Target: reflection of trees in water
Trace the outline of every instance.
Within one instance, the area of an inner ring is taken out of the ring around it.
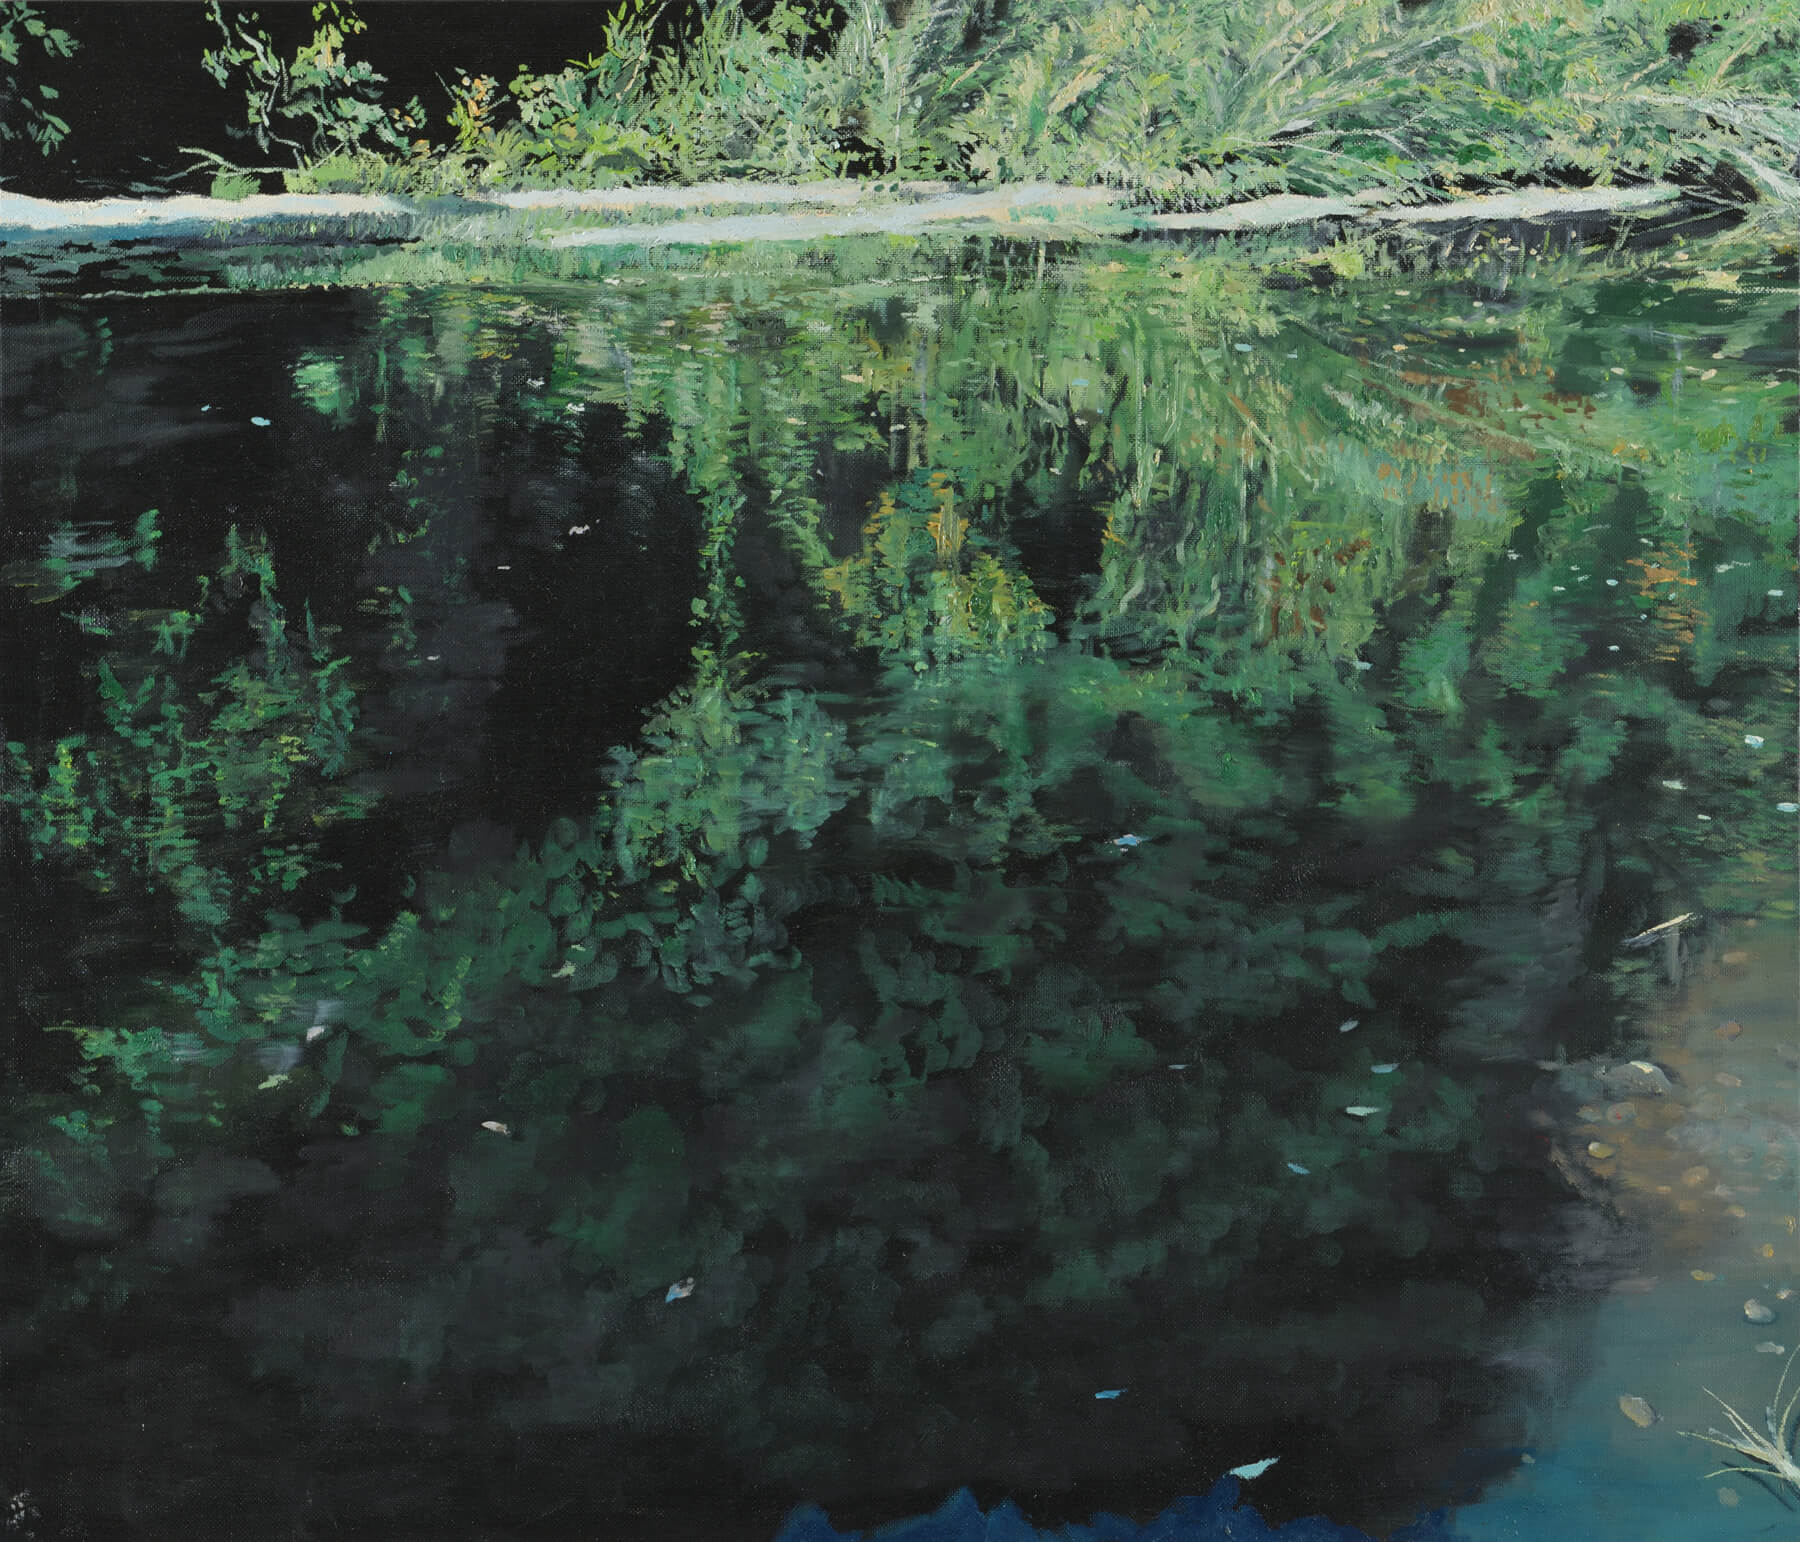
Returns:
[[[402,745],[431,712],[408,697],[411,661],[462,645],[494,680],[516,616],[578,632],[569,668],[605,670],[616,633],[572,624],[643,572],[630,548],[666,544],[691,573],[692,670],[613,760],[603,795],[542,794],[559,814],[525,847],[471,833],[441,862],[411,862],[369,931],[312,911],[248,929],[198,1034],[130,1024],[87,1035],[83,1107],[48,1086],[10,1110],[31,1161],[24,1202],[50,1243],[106,1260],[110,1291],[154,1316],[178,1287],[232,1347],[354,1428],[424,1429],[447,1403],[465,1433],[595,1427],[622,1442],[665,1441],[794,1493],[989,1482],[1151,1501],[1278,1439],[1281,1481],[1380,1515],[1374,1473],[1425,1482],[1461,1444],[1516,1445],[1515,1412],[1467,1370],[1533,1277],[1554,1183],[1514,1132],[1529,1062],[1566,1034],[1569,993],[1678,871],[1645,789],[1677,776],[1740,816],[1733,842],[1775,849],[1763,760],[1720,756],[1772,679],[1750,587],[1779,531],[1754,480],[1726,514],[1682,506],[1679,548],[1663,530],[1693,473],[1606,460],[1622,401],[1570,416],[1530,476],[1503,458],[1488,392],[1543,370],[1517,371],[1387,363],[1364,316],[1289,326],[1229,265],[1153,258],[1116,274],[920,289],[914,316],[760,278],[606,289],[564,324],[546,302],[449,300],[390,314],[340,369],[304,377],[333,415],[385,404],[396,498],[364,562],[363,712]],[[71,1254],[38,1275],[29,1316],[51,1343],[95,1309],[94,1268]],[[1044,508],[1095,553],[1054,625],[1035,582]],[[590,436],[666,424],[670,488],[628,454],[599,482]],[[647,1492],[617,1468],[566,1479],[596,1505]],[[169,1252],[222,1273],[171,1284]],[[856,506],[821,495],[823,462]],[[1131,1389],[1096,1419],[1095,1388]]]

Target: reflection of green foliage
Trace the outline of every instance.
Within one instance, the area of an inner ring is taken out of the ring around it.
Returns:
[[[74,525],[62,525],[46,539],[41,559],[10,564],[1,576],[17,586],[39,592],[33,596],[42,601],[67,593],[100,572],[134,564],[147,571],[155,566],[157,544],[161,537],[158,509],[150,509],[139,515],[130,538],[101,526],[104,533],[88,533]]]
[[[36,855],[68,862],[104,893],[134,880],[151,892],[167,890],[183,918],[205,934],[243,925],[241,906],[258,896],[294,891],[311,873],[316,826],[355,812],[356,802],[326,785],[345,769],[354,722],[354,694],[308,615],[303,648],[290,637],[268,553],[232,530],[225,564],[214,577],[201,579],[201,604],[195,611],[167,611],[154,625],[155,644],[147,657],[112,651],[95,664],[103,731],[63,736],[39,763],[22,742],[7,745],[12,771],[0,795],[17,814]],[[183,669],[215,585],[227,591],[248,583],[255,587],[247,615],[258,645],[196,688]],[[59,572],[74,560],[52,556],[45,565]],[[80,560],[90,567],[104,561],[89,551]]]
[[[710,258],[574,290],[381,300],[366,343],[301,378],[352,420],[379,404],[397,466],[378,553],[418,562],[364,576],[365,648],[400,673],[477,592],[474,449],[449,438],[468,399],[576,466],[603,411],[655,428],[695,505],[692,669],[572,805],[502,854],[423,862],[395,911],[358,926],[313,885],[242,876],[258,841],[310,872],[309,824],[349,812],[334,792],[355,757],[347,669],[281,612],[265,552],[240,540],[226,564],[248,593],[254,647],[218,662],[214,604],[150,616],[156,650],[98,666],[107,732],[28,747],[17,805],[48,851],[105,869],[114,894],[169,881],[133,812],[155,775],[204,767],[172,790],[182,832],[203,830],[225,915],[166,986],[78,1038],[84,1094],[33,1100],[34,1213],[69,1238],[113,1240],[126,1290],[154,1277],[129,1217],[166,1168],[195,1157],[370,1147],[399,1219],[365,1223],[330,1179],[271,1199],[289,1244],[334,1248],[343,1276],[271,1283],[232,1317],[260,1362],[344,1411],[389,1411],[404,1387],[498,1392],[508,1422],[682,1432],[796,1482],[855,1467],[894,1425],[863,1402],[871,1384],[960,1439],[970,1423],[933,1397],[947,1367],[1044,1387],[1063,1374],[1040,1345],[1154,1332],[1170,1356],[1200,1355],[1233,1291],[1315,1269],[1346,1282],[1483,1241],[1499,1065],[1533,1059],[1588,962],[1596,910],[1778,911],[1790,862],[1791,692],[1778,602],[1792,524],[1781,385],[1745,406],[1789,300],[1754,286],[1712,377],[1652,397],[1616,383],[1603,267],[1374,281],[1282,298],[1226,259],[1154,252],[1040,270],[1034,249],[975,244],[960,255],[876,244],[814,254],[836,289],[792,261]],[[1633,284],[1663,334],[1717,323],[1711,289],[1674,272]],[[359,1360],[317,1353],[319,1325],[354,1317],[378,1350]],[[1644,980],[1612,970],[1592,984],[1628,1001]],[[692,1312],[661,1294],[693,1275]]]
[[[295,386],[301,397],[323,416],[340,421],[348,421],[351,399],[340,361],[331,357],[307,356],[294,367]]]
[[[958,491],[948,474],[920,470],[894,491],[882,493],[865,529],[863,551],[842,564],[825,570],[820,577],[854,623],[858,640],[880,648],[885,657],[910,660],[917,669],[973,651],[989,656],[1011,654],[1040,645],[1049,615],[1023,575],[988,547],[992,542],[959,511]]]

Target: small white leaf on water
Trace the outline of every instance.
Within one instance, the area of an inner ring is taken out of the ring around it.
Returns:
[[[1289,1171],[1298,1175],[1309,1175],[1310,1169],[1300,1164],[1289,1161],[1286,1165]]]
[[[1755,1346],[1756,1353],[1763,1354],[1779,1355],[1786,1353],[1786,1346],[1772,1341],[1762,1341]]]
[[[1345,1021],[1339,1024],[1338,1029],[1339,1033],[1347,1033],[1353,1030],[1359,1026],[1360,1020],[1353,1018]]]
[[[313,1042],[325,1035],[328,1031],[326,1025],[316,1024],[307,1030],[305,1037],[307,1042]]]
[[[1791,813],[1800,812],[1800,804],[1792,802],[1781,802],[1776,805],[1778,811],[1784,813]]]
[[[1354,666],[1357,671],[1366,672],[1372,670],[1373,665],[1370,661],[1356,660]]]
[[[1663,779],[1660,784],[1664,789],[1674,791],[1686,791],[1685,783],[1679,779]]]
[[[1170,1063],[1167,1068],[1172,1071],[1184,1071],[1189,1068],[1189,1063]]]
[[[499,1121],[482,1121],[480,1127],[485,1130],[504,1136],[510,1136],[511,1132],[508,1125]]]
[[[1095,1393],[1096,1400],[1117,1400],[1127,1388],[1101,1390]]]
[[[1352,1105],[1345,1108],[1344,1113],[1357,1118],[1366,1118],[1380,1112],[1379,1107],[1366,1105]]]
[[[1261,1476],[1276,1464],[1279,1458],[1269,1458],[1230,1469],[1229,1475],[1245,1480],[1250,1480]]]
[[[1747,734],[1744,738],[1744,743],[1749,747],[1755,749],[1760,748],[1764,745],[1765,741],[1763,737],[1752,734]]]
[[[1395,1072],[1398,1067],[1398,1062],[1378,1064],[1371,1066],[1371,1073],[1377,1075],[1386,1075]]]
[[[562,979],[572,977],[576,972],[576,965],[571,961],[567,961],[550,976],[554,979]]]
[[[590,531],[592,525],[584,524],[582,525],[573,525],[569,527],[568,534],[572,536],[579,536],[584,535]]]
[[[1142,844],[1142,837],[1129,833],[1114,839],[1113,844],[1122,849],[1130,849]]]
[[[270,1076],[258,1085],[257,1090],[268,1090],[284,1084],[288,1079],[286,1075],[278,1073]]]
[[[1620,651],[1620,645],[1608,645],[1608,652],[1616,653]]]
[[[266,427],[270,426],[271,420],[264,417],[257,416],[253,416],[249,419],[252,425],[260,427]]]
[[[1617,587],[1620,581],[1615,578],[1608,578],[1605,582],[1608,587]]]
[[[1777,588],[1767,590],[1768,597],[1780,598],[1783,594],[1784,590]]]
[[[695,1277],[686,1277],[669,1286],[665,1296],[665,1304],[669,1304],[679,1300],[685,1299],[692,1295],[695,1285]]]

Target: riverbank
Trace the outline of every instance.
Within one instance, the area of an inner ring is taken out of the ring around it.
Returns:
[[[0,247],[29,251],[75,244],[146,242],[193,244],[449,241],[481,245],[526,242],[559,247],[794,242],[853,235],[916,235],[927,231],[1000,230],[1078,239],[1173,231],[1228,235],[1284,230],[1383,231],[1526,223],[1535,225],[1677,214],[1689,207],[1684,191],[1670,184],[1578,189],[1537,188],[1430,203],[1403,203],[1381,191],[1342,198],[1277,194],[1202,213],[1161,213],[1129,206],[1129,194],[1112,189],[1041,183],[971,189],[933,182],[868,183],[843,181],[799,184],[714,183],[691,187],[501,193],[483,198],[412,199],[386,194],[276,194],[227,199],[199,196],[53,201],[0,191]]]

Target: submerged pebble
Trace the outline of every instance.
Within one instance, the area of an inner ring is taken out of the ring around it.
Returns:
[[[1665,1096],[1671,1089],[1669,1078],[1659,1067],[1647,1061],[1634,1061],[1609,1069],[1601,1075],[1602,1085],[1616,1098],[1643,1096]]]

